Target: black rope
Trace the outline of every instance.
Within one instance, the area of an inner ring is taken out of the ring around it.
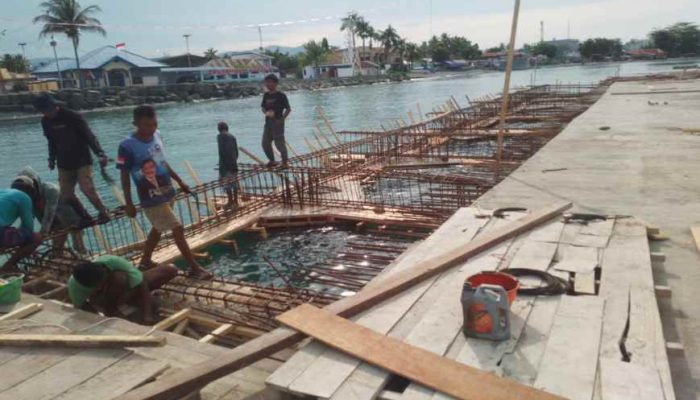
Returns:
[[[564,294],[568,292],[570,288],[570,284],[568,281],[543,271],[523,268],[510,268],[502,272],[518,277],[532,277],[541,279],[545,284],[537,287],[520,287],[518,290],[518,294],[523,295],[533,295],[531,296],[544,295],[551,296]]]

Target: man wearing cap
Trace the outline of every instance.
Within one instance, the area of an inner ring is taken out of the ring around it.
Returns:
[[[281,155],[283,167],[287,165],[288,156],[284,134],[285,124],[285,120],[291,112],[291,108],[287,97],[284,93],[277,90],[279,79],[275,74],[269,74],[264,79],[265,86],[267,90],[263,97],[261,105],[262,112],[265,116],[265,122],[262,143],[263,149],[269,161],[267,167],[274,167],[279,164],[275,161],[275,156],[272,145],[273,143]]]
[[[60,231],[69,228],[80,226],[82,222],[76,210],[69,204],[60,198],[60,192],[58,186],[54,183],[42,181],[39,176],[30,166],[22,168],[13,180],[11,187],[27,194],[33,201],[33,215],[40,223],[40,235],[45,236],[52,232]],[[71,233],[73,240],[73,248],[80,253],[86,253],[81,231]],[[53,245],[56,249],[63,249],[67,240],[67,234],[63,234],[54,238]]]
[[[48,166],[52,171],[57,165],[61,198],[79,212],[82,219],[92,219],[75,194],[75,188],[78,184],[82,192],[99,212],[99,222],[105,222],[109,220],[108,211],[102,202],[96,190],[92,177],[92,160],[90,149],[98,157],[101,165],[106,166],[108,160],[97,139],[82,116],[75,112],[67,109],[60,105],[50,95],[42,95],[35,102],[36,109],[44,115],[41,122],[44,133],[48,141],[49,153]]]

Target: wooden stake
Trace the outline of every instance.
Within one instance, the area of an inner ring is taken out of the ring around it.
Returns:
[[[194,168],[189,161],[185,160],[183,162],[190,175],[197,186],[199,186],[203,183],[200,177]],[[212,200],[207,199],[206,205],[211,215],[217,215],[216,207]],[[198,210],[196,214],[199,214]]]
[[[520,0],[515,0],[513,16],[509,46],[508,47],[504,86],[502,98],[501,112],[497,140],[497,162],[500,163],[502,159],[503,145],[503,137],[505,129],[506,118],[509,105],[509,92],[514,54],[514,49],[517,31],[518,20],[519,16]],[[498,173],[494,174],[494,178],[497,179],[500,174],[500,165],[497,164]]]
[[[40,303],[31,303],[1,316],[0,317],[0,321],[6,321],[10,320],[21,319],[25,317],[33,314],[42,310],[44,306]]]
[[[145,241],[146,237],[145,232],[143,228],[136,218],[129,218],[130,224],[131,222],[132,229],[136,234],[139,241]],[[119,188],[115,185],[111,185],[112,190],[115,197],[120,205],[125,206],[126,202],[123,194]]]
[[[305,143],[306,143],[308,148],[313,152],[317,152],[318,150],[308,139],[307,137],[302,138],[304,139]]]
[[[243,147],[241,146],[239,146],[239,150],[243,153],[245,154],[255,162],[262,165],[263,165],[267,164],[259,158],[254,154],[249,151]]]
[[[181,321],[189,317],[191,313],[191,308],[185,308],[155,324],[152,328],[159,330],[166,330],[172,326],[177,324]]]
[[[455,250],[428,258],[411,268],[400,271],[383,281],[381,285],[366,287],[356,295],[342,299],[326,307],[325,311],[345,317],[356,315],[434,276],[460,264],[509,239],[528,231],[558,215],[570,207],[571,203],[560,204],[538,210],[504,227],[479,236]],[[245,343],[210,360],[194,365],[136,389],[116,398],[120,400],[165,400],[183,396],[215,380],[232,373],[286,348],[304,339],[304,334],[285,328],[278,328]]]
[[[5,335],[0,335],[0,346],[25,347],[67,347],[90,348],[127,347],[157,347],[164,346],[166,342],[166,337],[138,336],[106,335],[73,335],[29,334],[7,334]]]

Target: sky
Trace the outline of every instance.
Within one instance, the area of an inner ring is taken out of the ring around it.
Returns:
[[[391,23],[404,38],[418,42],[443,32],[467,37],[485,49],[508,41],[513,10],[513,0],[282,0],[249,1],[235,0],[80,0],[83,6],[95,4],[103,10],[97,15],[107,31],[107,37],[88,33],[81,37],[80,54],[100,46],[125,42],[127,50],[150,57],[183,54],[186,49],[183,34],[190,34],[190,52],[201,53],[211,47],[221,51],[257,49],[259,42],[257,25],[262,25],[263,45],[298,46],[311,39],[326,37],[332,45],[343,47],[347,46],[347,37],[339,29],[341,17],[353,10],[364,16],[375,28],[382,29]],[[652,29],[666,26],[679,21],[700,22],[700,0],[522,0],[516,45],[538,41],[540,36],[540,20],[544,22],[544,39],[611,37],[626,40],[645,37]],[[32,24],[32,18],[40,13],[40,0],[0,0],[0,53],[20,53],[19,42],[26,42],[27,58],[53,56],[48,39],[38,37],[40,26]],[[58,56],[72,57],[72,47],[65,37],[58,36]]]

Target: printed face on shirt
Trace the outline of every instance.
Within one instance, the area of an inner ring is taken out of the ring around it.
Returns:
[[[149,180],[154,180],[156,176],[157,169],[155,161],[151,160],[146,160],[142,166],[141,171],[144,177]]]

